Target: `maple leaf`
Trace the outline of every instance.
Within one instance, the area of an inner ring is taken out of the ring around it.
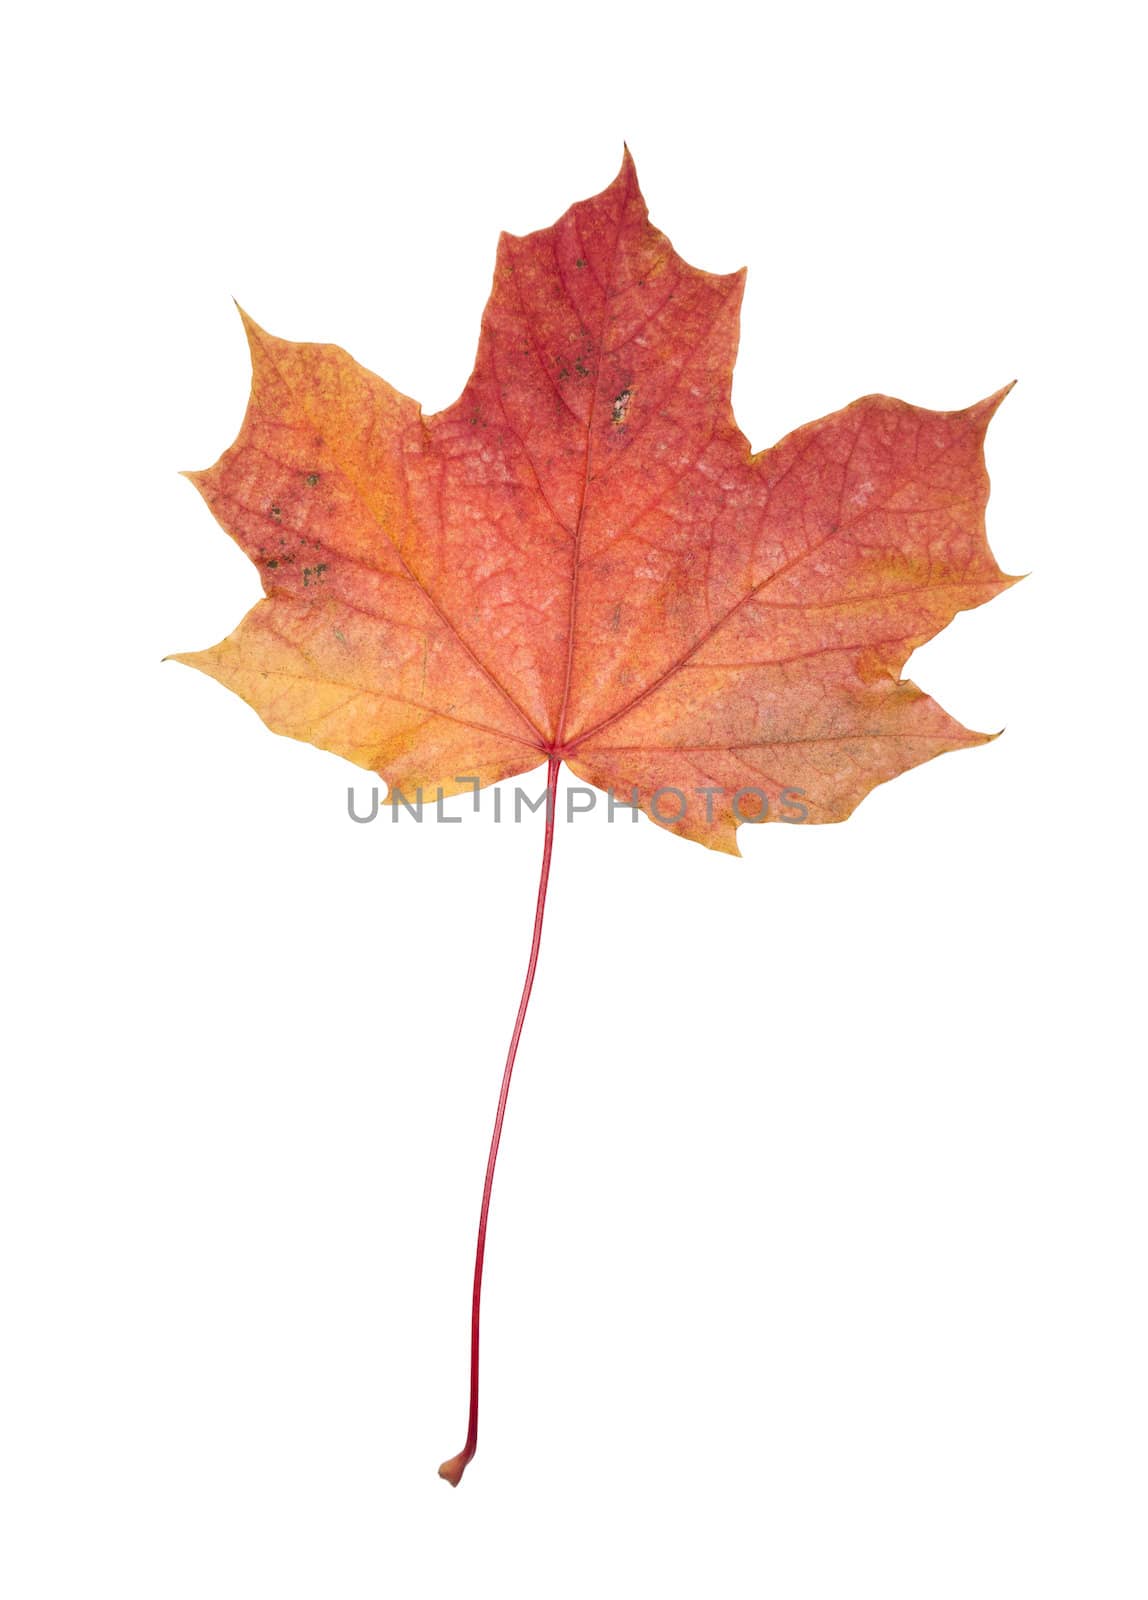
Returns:
[[[909,654],[953,618],[1009,586],[985,542],[983,433],[1005,390],[965,410],[940,413],[871,395],[753,455],[731,414],[730,391],[744,272],[720,276],[690,268],[651,224],[629,154],[611,187],[528,238],[502,235],[474,371],[457,403],[433,417],[333,346],[284,342],[244,317],[254,366],[250,405],[237,441],[211,470],[190,475],[217,517],[260,569],[266,596],[216,648],[177,657],[239,692],[273,730],[345,756],[408,796],[420,787],[450,793],[516,775],[557,754],[579,778],[637,801],[659,825],[732,853],[738,820],[755,820],[765,795],[768,821],[783,819],[785,790],[798,790],[811,822],[843,820],[873,786],[939,753],[984,742],[898,674]]]
[[[266,596],[216,648],[177,657],[237,691],[274,731],[323,747],[383,776],[394,800],[429,788],[451,794],[547,764],[551,800],[530,964],[503,1081],[480,1217],[472,1322],[471,1415],[467,1449],[441,1469],[455,1483],[474,1451],[477,1421],[478,1309],[489,1194],[509,1081],[537,958],[553,834],[553,797],[559,766],[642,807],[661,827],[733,854],[741,820],[841,821],[874,786],[940,753],[985,742],[899,674],[909,654],[953,619],[1010,586],[985,542],[984,431],[1007,389],[965,410],[938,413],[874,394],[754,454],[732,416],[730,393],[744,272],[717,276],[688,266],[650,222],[628,152],[615,182],[537,234],[501,237],[474,370],[458,402],[432,417],[337,347],[278,340],[244,316],[253,364],[251,400],[238,439],[213,468],[190,476],[223,526],[258,565]]]

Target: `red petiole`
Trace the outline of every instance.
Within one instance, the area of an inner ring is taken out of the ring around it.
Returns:
[[[562,757],[552,754],[548,761],[546,822],[543,854],[530,955],[523,989],[503,1074],[488,1157],[478,1227],[472,1299],[469,1406],[468,1430],[463,1450],[439,1466],[439,1475],[454,1486],[458,1485],[477,1448],[481,1295],[487,1226],[494,1174],[513,1069],[534,980],[540,945],[553,843],[557,795],[557,779]]]

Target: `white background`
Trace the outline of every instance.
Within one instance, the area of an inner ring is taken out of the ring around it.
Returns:
[[[1130,7],[665,5],[277,6],[42,8],[8,34],[5,511],[9,1049],[0,1126],[3,1590],[13,1600],[321,1600],[762,1595],[784,1600],[1144,1600],[1146,1555],[1145,1083],[1135,1033],[1140,1021],[1144,355]],[[234,437],[246,398],[247,357],[231,294],[280,336],[338,342],[433,411],[454,399],[470,368],[498,230],[531,231],[612,179],[628,139],[654,219],[697,266],[750,269],[734,404],[755,448],[867,391],[952,409],[1020,379],[990,430],[990,540],[1005,570],[1033,575],[917,653],[911,675],[970,727],[1008,730],[995,745],[938,760],[875,792],[843,827],[745,829],[740,863],[625,821],[560,825],[542,962],[515,1081],[491,1220],[481,1450],[458,1492],[434,1471],[463,1442],[470,1259],[490,1119],[528,944],[541,826],[350,824],[344,807],[351,766],[268,733],[241,701],[162,656],[215,643],[257,597],[257,576],[176,470],[207,466]]]

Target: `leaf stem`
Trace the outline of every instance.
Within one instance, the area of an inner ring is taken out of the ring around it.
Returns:
[[[540,946],[553,843],[557,798],[557,779],[562,756],[551,754],[548,761],[546,822],[543,854],[528,967],[502,1079],[487,1163],[478,1227],[472,1298],[469,1407],[468,1430],[463,1450],[439,1466],[439,1475],[456,1487],[477,1449],[481,1292],[488,1217],[494,1174],[513,1069],[533,985]]]

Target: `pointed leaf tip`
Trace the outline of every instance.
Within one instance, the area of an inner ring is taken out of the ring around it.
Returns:
[[[1017,381],[1015,378],[975,405],[971,409],[981,413],[985,416],[986,422],[991,419],[1015,386]]]
[[[258,337],[267,337],[266,331],[245,309],[233,296],[234,305],[243,325],[249,346],[253,351]]]
[[[622,161],[614,183],[624,187],[632,187],[640,194],[641,192],[637,174],[636,164],[628,145],[624,143]]]

